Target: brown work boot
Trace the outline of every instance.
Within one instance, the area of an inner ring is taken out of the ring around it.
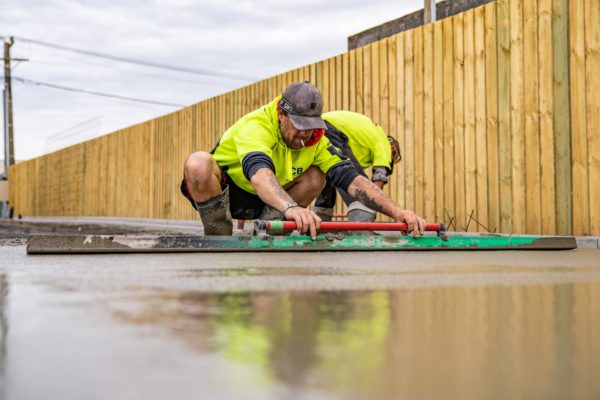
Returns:
[[[276,209],[266,204],[258,219],[268,221],[285,221],[286,219],[283,213]],[[270,234],[274,235],[281,236],[286,236],[297,235],[299,234],[297,230],[291,231],[284,231]]]
[[[333,208],[328,208],[324,207],[312,206],[312,211],[320,217],[323,222],[328,222],[332,221],[333,213]]]
[[[204,235],[232,235],[233,228],[232,219],[229,208],[229,191],[227,185],[224,190],[217,196],[204,202],[195,202],[198,211],[202,221],[204,229]]]
[[[260,220],[270,221],[275,220],[285,220],[285,217],[283,213],[276,209],[268,205],[265,205],[261,213],[258,218]]]

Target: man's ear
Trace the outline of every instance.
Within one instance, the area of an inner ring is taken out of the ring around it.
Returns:
[[[280,123],[282,122],[282,118],[285,117],[286,114],[285,113],[279,106],[277,110],[278,115],[278,119]]]

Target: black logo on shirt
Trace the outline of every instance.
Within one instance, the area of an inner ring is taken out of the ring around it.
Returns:
[[[302,174],[304,171],[303,172],[303,167],[292,167],[294,177],[295,176]]]

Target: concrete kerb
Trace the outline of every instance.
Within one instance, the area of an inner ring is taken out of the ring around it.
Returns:
[[[103,217],[24,217],[21,221],[37,223],[51,223],[69,225],[74,225],[85,224],[101,226],[113,227],[117,226],[122,227],[138,228],[152,230],[166,230],[184,234],[200,234],[204,231],[200,221],[175,220],[159,219],[129,218]]]
[[[577,246],[578,248],[599,249],[600,249],[600,237],[588,236],[590,237],[582,236],[577,236],[576,238]]]

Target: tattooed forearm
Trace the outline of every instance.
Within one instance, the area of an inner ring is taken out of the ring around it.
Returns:
[[[255,189],[257,194],[263,202],[277,209],[282,209],[284,205],[293,202],[293,200],[285,190],[279,183],[276,177],[270,169],[266,168],[262,168],[257,171],[252,178],[251,182]]]
[[[354,196],[359,202],[368,207],[376,211],[382,211],[381,206],[376,203],[366,192],[360,189],[356,189]]]
[[[274,175],[271,175],[269,178],[268,184],[276,195],[283,198],[290,198],[289,195],[283,188],[279,183]]]
[[[349,194],[355,198],[359,202],[375,211],[381,212],[387,215],[393,205],[391,201],[384,192],[366,178],[359,175],[351,184],[348,190]]]

